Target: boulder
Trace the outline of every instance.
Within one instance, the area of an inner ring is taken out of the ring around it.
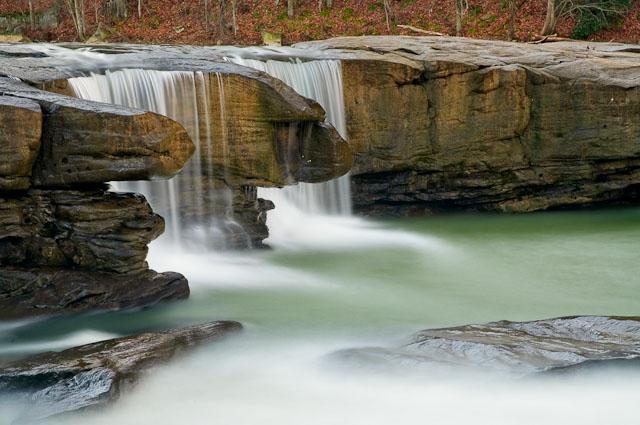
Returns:
[[[44,112],[40,153],[33,169],[33,185],[41,187],[64,186],[126,180],[142,180],[171,177],[181,169],[194,152],[194,146],[183,127],[174,121],[158,114],[78,99],[36,89],[14,80],[0,78],[0,93],[38,103]]]
[[[152,332],[104,341],[73,348],[60,352],[51,352],[38,355],[0,367],[0,394],[25,399],[27,405],[18,419],[21,422],[37,421],[63,414],[67,414],[89,408],[101,407],[116,400],[122,392],[132,385],[146,372],[152,367],[165,362],[188,348],[213,342],[229,334],[240,331],[242,327],[239,323],[219,321],[161,332]]]
[[[42,114],[39,104],[33,101],[9,96],[0,96],[0,191],[24,190],[30,186],[32,168],[40,148],[40,144],[42,125]]]
[[[325,111],[314,101],[303,97],[281,81],[262,72],[226,61],[223,57],[231,53],[224,50],[187,46],[104,45],[99,48],[109,53],[106,58],[95,53],[66,54],[55,49],[43,52],[41,48],[33,48],[30,57],[28,44],[21,50],[0,46],[0,52],[23,57],[0,60],[0,74],[12,75],[44,90],[69,96],[75,95],[68,78],[83,76],[90,72],[100,74],[131,70],[175,71],[189,73],[172,79],[175,91],[173,97],[190,103],[189,107],[182,108],[178,103],[170,107],[187,129],[195,140],[200,139],[200,156],[189,163],[196,168],[195,161],[200,161],[202,170],[213,170],[216,178],[224,178],[232,186],[251,185],[269,187],[278,187],[299,182],[327,181],[345,174],[351,168],[350,145],[324,123]],[[303,170],[310,164],[301,156],[309,140],[332,140],[323,145],[323,156],[327,156],[333,165],[320,168],[315,163],[308,172],[290,173],[291,168]],[[285,147],[279,136],[281,127],[292,125],[307,129],[297,139],[286,140]],[[295,143],[292,155],[282,156],[281,151]],[[197,105],[197,116],[193,116],[193,105]]]
[[[549,372],[567,372],[589,365],[602,365],[611,362],[633,362],[640,358],[640,317],[577,316],[527,322],[515,322],[503,321],[477,325],[469,325],[450,328],[425,330],[417,333],[407,344],[396,348],[368,348],[345,350],[335,354],[339,359],[375,367],[402,368],[409,371],[442,368],[466,368],[518,376]]]
[[[0,269],[0,320],[12,320],[30,317],[80,313],[92,310],[114,310],[145,307],[152,306],[160,302],[184,299],[190,294],[187,280],[181,274],[172,272],[160,273],[150,270],[125,274],[57,267],[44,267],[30,268],[14,266],[7,266]]]

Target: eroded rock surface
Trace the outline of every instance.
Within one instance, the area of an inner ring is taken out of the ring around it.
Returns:
[[[148,243],[164,232],[164,223],[162,218],[153,213],[145,198],[137,194],[108,192],[104,189],[86,190],[33,190],[14,198],[0,198],[0,227],[3,231],[0,241],[0,265],[12,265],[66,267],[121,273],[139,272],[148,268],[145,261]]]
[[[38,90],[14,79],[0,78],[0,233],[0,320],[77,312],[92,309],[112,309],[148,306],[164,300],[185,298],[189,292],[186,278],[176,273],[159,274],[148,269],[146,261],[147,245],[164,231],[164,220],[153,212],[143,195],[110,193],[103,182],[114,180],[145,179],[171,176],[181,169],[195,148],[182,125],[160,115],[77,99]]]
[[[30,185],[30,180],[32,168],[40,147],[42,124],[42,114],[39,104],[30,100],[0,95],[0,191],[17,190],[27,189]]]
[[[323,56],[342,60],[349,140],[354,153],[353,184],[354,208],[361,213],[373,215],[408,215],[455,209],[492,210],[519,212],[603,202],[612,203],[639,199],[640,176],[640,56],[626,45],[611,43],[552,43],[538,45],[446,37],[345,37],[299,44],[299,48],[320,50]]]
[[[56,415],[73,412],[92,407],[102,406],[117,399],[125,388],[135,383],[149,368],[166,361],[188,348],[217,340],[226,335],[240,331],[242,327],[238,322],[213,322],[205,324],[161,332],[152,332],[85,345],[60,352],[53,352],[41,354],[0,367],[0,395],[22,398],[29,405],[18,420],[22,422],[37,421]]]
[[[0,268],[0,319],[9,320],[29,317],[79,313],[92,310],[114,310],[152,306],[160,302],[183,299],[189,297],[189,287],[187,281],[182,274],[172,272],[158,273],[152,270],[144,270],[139,272],[123,274],[58,267],[30,267],[9,266]]]
[[[35,186],[46,187],[79,184],[90,184],[123,180],[144,180],[174,176],[193,154],[194,146],[183,127],[174,121],[158,114],[78,99],[39,90],[13,80],[0,78],[0,94],[39,103],[45,114],[42,129],[40,153],[33,169],[33,181]]]
[[[615,361],[632,361],[640,358],[640,317],[627,317],[578,316],[528,322],[501,321],[480,325],[469,325],[449,328],[420,331],[405,345],[395,348],[367,348],[347,350],[337,353],[338,357],[344,360],[372,366],[415,368],[434,367],[469,367],[485,371],[505,373],[520,376],[544,372],[564,370],[589,364],[602,364]]]

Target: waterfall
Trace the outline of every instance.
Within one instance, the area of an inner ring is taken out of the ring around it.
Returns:
[[[342,79],[341,64],[340,60],[314,60],[305,62],[295,58],[289,61],[271,60],[264,61],[233,56],[226,58],[232,62],[259,70],[281,80],[300,94],[317,102],[325,109],[327,121],[332,124],[343,138],[347,139],[347,131]],[[282,189],[260,189],[260,196],[273,200],[279,210],[293,207],[310,214],[350,215],[352,208],[350,182],[349,174],[328,182],[312,184],[308,183],[302,183]]]
[[[236,241],[235,245],[250,247],[251,241],[242,228],[234,219],[232,191],[214,180],[212,155],[216,146],[212,139],[209,76],[200,72],[162,71],[134,69],[125,69],[69,79],[69,83],[79,98],[127,106],[155,112],[169,117],[182,124],[195,144],[195,153],[181,173],[172,179],[160,181],[122,182],[112,184],[116,190],[138,192],[145,195],[155,211],[159,212],[166,220],[166,237],[171,239],[174,245],[182,246],[186,243],[204,244],[216,248],[227,248],[230,240]],[[217,75],[223,140],[219,140],[223,153],[228,151],[226,138],[224,110],[224,92],[222,79]]]

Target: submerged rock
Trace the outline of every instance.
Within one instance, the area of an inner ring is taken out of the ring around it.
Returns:
[[[419,331],[406,346],[395,348],[366,348],[345,350],[337,353],[339,358],[360,364],[375,366],[418,368],[441,367],[466,367],[521,376],[530,374],[560,370],[592,364],[640,359],[640,318],[630,317],[577,316],[527,322],[500,321],[481,325],[470,325],[448,328]]]
[[[73,412],[92,407],[103,406],[116,400],[127,386],[133,384],[150,368],[173,357],[187,348],[217,340],[226,335],[241,330],[242,326],[236,322],[213,322],[180,329],[158,332],[152,332],[89,344],[59,352],[44,353],[0,367],[0,394],[24,400],[28,406],[17,420],[21,423],[41,420],[56,415]]]
[[[91,310],[113,310],[151,306],[163,301],[186,299],[190,293],[187,279],[181,274],[172,272],[158,273],[152,270],[147,270],[136,273],[123,274],[56,267],[25,268],[21,267],[3,267],[0,271],[0,320],[10,320],[28,317],[78,313]]]

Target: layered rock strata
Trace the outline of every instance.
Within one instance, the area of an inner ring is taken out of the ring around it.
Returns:
[[[521,212],[598,203],[613,203],[637,200],[640,190],[640,58],[634,46],[611,43],[553,43],[540,45],[443,37],[346,37],[297,45],[301,49],[314,50],[320,55],[343,60],[343,76],[349,140],[354,153],[353,182],[354,208],[361,213],[371,215],[406,215],[461,209]]]
[[[14,319],[22,317],[77,312],[97,308],[111,309],[144,306],[168,299],[185,298],[189,293],[186,279],[177,273],[157,273],[149,269],[146,261],[147,245],[164,231],[164,220],[152,211],[145,198],[137,194],[108,192],[104,181],[125,179],[135,176],[142,178],[168,177],[178,172],[195,149],[185,130],[175,122],[157,114],[120,108],[43,92],[13,80],[0,79],[0,150],[3,154],[0,158],[0,319]]]
[[[225,61],[223,51],[203,48],[158,46],[103,46],[108,55],[37,48],[26,46],[0,46],[0,73],[21,79],[32,86],[49,92],[38,91],[38,96],[56,98],[96,94],[96,85],[102,85],[101,101],[124,104],[135,103],[149,109],[160,110],[183,125],[199,149],[172,187],[180,206],[167,206],[166,190],[151,188],[145,190],[156,210],[174,215],[171,225],[202,233],[202,229],[213,229],[207,240],[224,248],[260,247],[268,234],[265,211],[273,205],[266,201],[246,198],[246,188],[277,187],[305,182],[323,182],[348,173],[352,163],[350,148],[333,127],[325,123],[325,112],[317,103],[301,96],[280,81],[261,72]],[[85,177],[75,171],[87,163],[87,153],[73,145],[45,161],[42,172],[49,175],[35,175],[36,179],[46,179],[50,183],[55,170],[61,166],[71,174],[66,179]],[[118,167],[123,178],[110,180],[137,180],[150,178],[139,171],[152,169],[154,165],[140,160],[140,169]],[[116,168],[120,152],[106,152],[110,159],[99,166]],[[146,120],[132,122],[131,132],[145,126]],[[128,93],[113,94],[122,88],[117,85],[126,80]],[[93,88],[84,93],[76,92],[78,83]],[[82,77],[92,75],[82,81],[69,82],[69,77]],[[69,126],[76,127],[75,117],[68,117]],[[119,151],[118,144],[111,143],[112,150]],[[91,165],[91,173],[103,172]],[[146,160],[158,158],[154,151]],[[151,80],[152,93],[145,89]],[[218,239],[220,234],[225,234],[223,244]],[[162,151],[162,143],[156,149]]]
[[[195,346],[213,342],[223,337],[241,330],[242,326],[236,322],[213,322],[169,331],[147,333],[104,341],[73,348],[60,352],[51,352],[38,355],[0,367],[0,398],[10,396],[19,402],[23,401],[26,407],[16,420],[21,423],[38,421],[55,416],[103,406],[114,401],[129,387],[136,383],[144,373],[150,369]]]

